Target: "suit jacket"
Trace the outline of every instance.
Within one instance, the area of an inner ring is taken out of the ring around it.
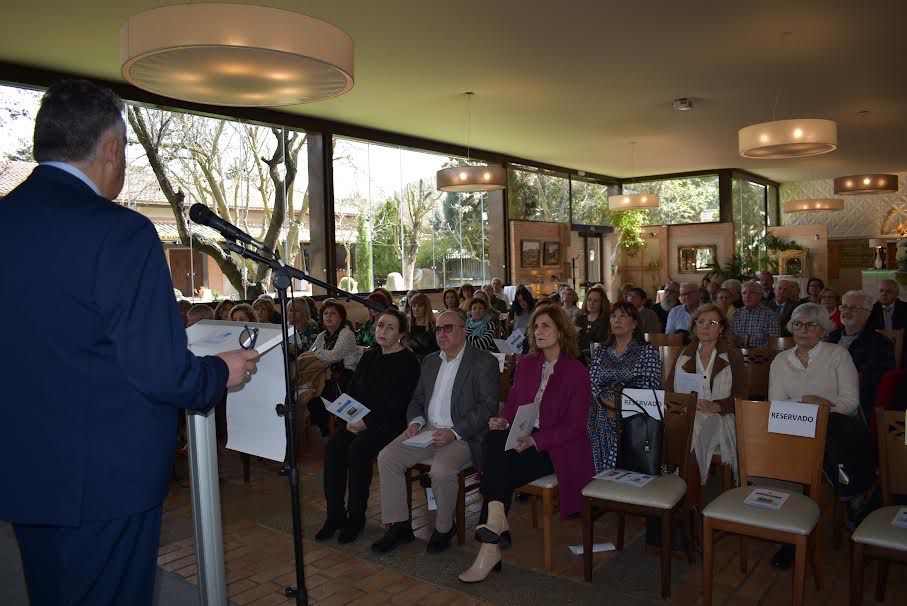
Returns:
[[[885,374],[895,367],[894,349],[890,340],[867,326],[849,346],[848,350],[860,376],[860,403],[868,417],[875,402],[877,391]],[[828,335],[827,340],[832,343],[839,343],[845,329],[838,329]]]
[[[581,510],[582,500],[581,491],[591,480],[595,472],[588,432],[586,426],[591,397],[591,385],[589,373],[583,364],[562,352],[550,377],[540,404],[539,417],[539,430],[532,435],[540,452],[548,452],[558,480],[560,500],[560,517],[565,518]],[[501,416],[512,422],[519,406],[533,402],[540,385],[544,355],[526,355],[521,358],[517,366],[514,383]]]
[[[640,317],[639,330],[644,333],[657,333],[662,332],[664,325],[659,321],[658,316],[655,311],[650,308],[644,306],[638,310]]]
[[[482,442],[487,431],[489,419],[496,414],[498,408],[500,375],[498,361],[496,357],[467,343],[453,384],[451,398],[451,417],[454,424],[453,429],[460,438],[467,441],[471,450],[473,463],[480,467],[482,460]],[[445,352],[439,352],[425,357],[422,362],[420,378],[412,397],[407,412],[407,420],[408,424],[420,416],[428,424],[428,408],[441,364],[441,356]]]
[[[782,337],[788,337],[793,336],[791,332],[787,330],[787,325],[791,317],[793,312],[800,303],[801,302],[790,299],[784,303],[779,319],[780,331]],[[767,305],[773,312],[777,314],[777,301],[770,301]]]
[[[82,522],[113,519],[144,511],[161,504],[169,486],[177,432],[177,420],[181,408],[208,409],[223,396],[228,372],[226,364],[217,357],[198,358],[188,351],[185,328],[173,294],[171,277],[156,230],[146,218],[98,195],[83,181],[56,167],[41,165],[0,203],[0,239],[10,250],[28,252],[29,280],[22,282],[18,263],[0,264],[0,296],[13,320],[6,325],[7,352],[3,358],[3,395],[0,401],[0,518],[18,523],[75,526]],[[36,284],[48,297],[37,303],[21,293]],[[49,244],[35,245],[35,238],[46,238]]]
[[[907,303],[899,299],[894,302],[895,307],[894,311],[893,324],[893,329],[907,329]],[[869,318],[867,322],[867,326],[874,329],[885,329],[882,306],[878,301],[873,306]]]

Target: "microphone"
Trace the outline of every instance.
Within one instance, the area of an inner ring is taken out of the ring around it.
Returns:
[[[208,207],[201,203],[195,203],[190,208],[189,215],[191,220],[197,224],[207,226],[219,232],[229,241],[241,241],[271,255],[271,251],[248,234],[237,227],[221,218],[211,211]]]

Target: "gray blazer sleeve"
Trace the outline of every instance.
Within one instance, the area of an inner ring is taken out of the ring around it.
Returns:
[[[488,429],[488,421],[497,412],[499,400],[499,386],[500,376],[498,359],[488,353],[473,349],[474,354],[472,375],[468,384],[463,386],[462,399],[457,405],[459,414],[454,419],[454,430],[463,440],[469,440],[476,436],[482,436]]]
[[[414,419],[421,419],[423,425],[427,423],[427,405],[430,400],[434,387],[440,361],[437,354],[433,354],[425,357],[422,363],[420,377],[409,404],[407,410],[406,416],[408,425],[412,423]]]

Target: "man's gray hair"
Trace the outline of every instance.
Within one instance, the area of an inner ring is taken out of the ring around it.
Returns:
[[[887,278],[879,281],[879,286],[888,285],[894,287],[899,293],[900,289],[898,282],[892,279]]]
[[[873,296],[861,290],[851,290],[846,292],[842,296],[842,302],[844,297],[862,297],[864,301],[864,305],[867,309],[871,309],[876,301]]]
[[[739,293],[742,292],[742,286],[740,281],[735,279],[728,279],[721,283],[721,287],[730,290],[732,289]],[[761,284],[760,287],[761,290]]]
[[[811,303],[804,303],[795,308],[787,325],[787,330],[793,334],[793,326],[795,322],[814,321],[823,329],[825,333],[829,333],[837,328],[835,324],[831,321],[827,312],[824,307],[818,304],[809,302]]]
[[[194,304],[188,311],[187,315],[194,318],[196,317],[202,320],[206,319],[211,320],[215,319],[215,312],[209,305],[203,304]]]
[[[738,281],[738,287],[741,293],[745,287],[750,286],[758,290],[761,295],[763,289],[761,283],[755,280],[751,280],[746,282],[741,285]],[[722,285],[723,288],[727,288],[726,286]]]

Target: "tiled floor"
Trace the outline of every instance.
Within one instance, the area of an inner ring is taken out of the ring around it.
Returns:
[[[283,587],[295,583],[292,539],[285,529],[289,523],[271,524],[268,510],[286,520],[289,504],[286,480],[276,475],[277,464],[254,459],[251,484],[244,486],[238,454],[227,451],[221,458],[225,561],[229,596],[234,604],[293,604],[281,592]],[[565,603],[593,603],[593,596],[607,595],[611,603],[657,603],[658,563],[656,557],[642,554],[642,520],[628,518],[626,552],[596,554],[592,586],[582,582],[582,559],[571,554],[566,546],[580,542],[580,520],[554,521],[554,578],[543,573],[542,530],[531,528],[529,503],[516,502],[509,518],[516,546],[504,552],[506,565],[525,572],[522,576],[499,574],[493,587],[485,582],[496,603],[523,604],[535,578],[561,587]],[[339,547],[336,543],[320,544],[304,539],[306,582],[311,604],[323,605],[370,604],[470,604],[491,603],[482,586],[465,587],[457,584],[454,573],[434,577],[417,569],[404,571],[367,555],[367,545],[361,545],[358,552]],[[739,572],[738,540],[727,537],[716,543],[714,605],[783,604],[791,602],[792,573],[776,571],[769,564],[775,545],[750,541],[747,573]],[[191,529],[191,508],[186,481],[175,481],[165,509],[159,564],[193,582],[198,580]],[[825,533],[822,549],[825,590],[817,591],[810,575],[807,586],[807,604],[847,604],[849,588],[847,545],[836,551],[831,545],[830,531]],[[320,491],[321,449],[314,445],[304,452],[302,501],[310,532],[323,519],[324,501]],[[701,568],[698,561],[691,565],[675,560],[671,604],[701,604]],[[434,514],[426,509],[424,492],[415,484],[413,523],[418,538],[430,536]],[[885,604],[907,604],[907,582],[903,567],[892,567]],[[470,493],[467,500],[467,540],[460,558],[467,562],[478,547],[470,537],[481,507],[478,493]],[[605,516],[596,524],[596,541],[613,541],[616,524],[611,516]],[[376,472],[368,516],[374,533],[379,533],[380,514]],[[621,567],[651,583],[642,599],[638,587],[622,584]],[[867,569],[864,603],[871,603],[875,584],[875,565]]]

